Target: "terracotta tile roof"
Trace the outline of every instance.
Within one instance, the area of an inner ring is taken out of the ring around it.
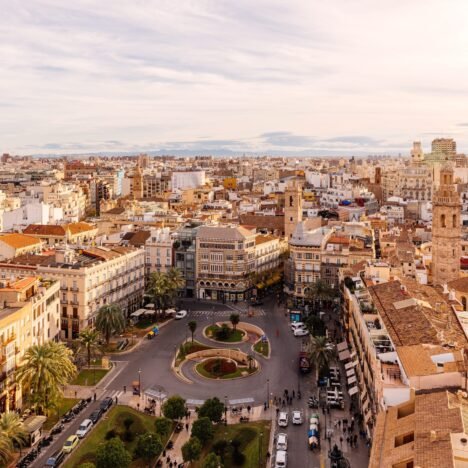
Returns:
[[[260,244],[279,239],[275,236],[271,235],[257,235],[256,239],[255,240],[256,245],[260,245]]]
[[[33,276],[34,277],[27,277],[19,279],[13,282],[9,282],[5,288],[1,288],[2,291],[20,291],[29,287],[33,285],[37,280],[37,278]]]
[[[64,226],[60,225],[49,225],[35,224],[31,224],[23,230],[23,234],[35,235],[40,236],[65,236],[65,231]]]
[[[1,241],[13,248],[19,249],[30,246],[41,244],[40,240],[34,237],[22,234],[16,233],[11,234],[7,234],[0,237],[0,241]]]
[[[333,235],[329,238],[328,243],[333,244],[340,244],[347,245],[351,242],[350,241],[349,237]]]
[[[75,223],[72,223],[67,226],[67,228],[70,232],[73,235],[89,231],[95,230],[97,228],[96,227],[88,223],[84,222],[79,222]]]
[[[463,277],[449,282],[448,285],[448,289],[453,289],[456,291],[464,293],[468,293],[468,277]]]

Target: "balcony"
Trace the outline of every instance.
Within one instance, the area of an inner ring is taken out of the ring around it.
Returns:
[[[61,304],[66,304],[64,305],[68,304],[68,299],[61,298],[60,301]]]
[[[71,300],[70,303],[73,305],[79,305],[79,301],[75,300]]]
[[[69,289],[74,292],[78,292],[79,290],[79,288],[75,286],[73,286]]]
[[[13,333],[11,335],[2,341],[2,346],[5,347],[16,339],[16,335],[17,334]]]
[[[64,291],[68,291],[68,287],[65,285],[61,285],[60,288],[60,290]]]

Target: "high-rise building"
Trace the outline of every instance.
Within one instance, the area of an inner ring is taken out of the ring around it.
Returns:
[[[302,190],[300,184],[294,179],[288,186],[285,191],[285,204],[284,211],[285,235],[287,239],[291,238],[295,230],[297,225],[302,219]]]
[[[440,154],[444,154],[450,158],[454,157],[456,154],[456,143],[453,139],[449,138],[437,138],[432,141],[432,153]]]
[[[460,197],[453,184],[453,170],[449,165],[445,165],[440,172],[440,184],[433,197],[432,245],[432,268],[433,284],[443,285],[459,277],[460,265],[461,221],[460,222],[461,208]]]

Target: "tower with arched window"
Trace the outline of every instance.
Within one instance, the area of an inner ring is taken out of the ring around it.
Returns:
[[[432,245],[432,272],[433,284],[443,285],[459,277],[460,269],[460,258],[461,252],[460,248],[461,238],[461,204],[459,195],[453,183],[453,170],[451,166],[447,164],[440,171],[440,184],[433,197]]]
[[[297,180],[294,180],[289,183],[285,191],[284,223],[285,227],[285,235],[287,239],[290,239],[295,230],[296,226],[302,219],[302,189]]]

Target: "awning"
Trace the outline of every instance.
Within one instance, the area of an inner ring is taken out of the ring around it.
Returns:
[[[351,396],[357,394],[359,390],[358,391],[358,387],[355,386],[351,387],[348,391],[349,395]]]
[[[140,309],[130,314],[131,317],[135,317],[136,318],[146,313],[146,310],[144,309]]]
[[[354,368],[352,368],[346,372],[347,377],[355,376],[355,373]]]
[[[155,398],[161,401],[167,398],[167,393],[162,390],[154,389],[155,388],[150,388],[144,391],[144,395],[150,398]]]
[[[150,303],[146,305],[145,308],[150,309],[154,309],[155,307],[156,306],[152,303]]]
[[[356,366],[358,363],[357,359],[356,361],[349,362],[345,364],[345,369],[347,369],[347,370],[351,368]]]
[[[251,404],[255,402],[256,401],[252,398],[245,398],[241,399],[237,399],[229,400],[228,403],[230,405],[236,405]]]
[[[342,342],[337,344],[337,351],[340,352],[345,350],[348,349],[348,343],[345,341]]]
[[[355,376],[351,376],[353,377],[348,378],[348,384],[350,385],[357,382],[357,380]]]
[[[143,309],[145,310],[144,314],[147,315],[153,315],[157,312],[155,310],[149,309]]]
[[[187,399],[186,401],[186,405],[191,406],[201,406],[204,404],[205,400],[191,399]]]
[[[46,416],[38,415],[34,416],[31,416],[26,419],[22,424],[25,431],[29,434],[31,434],[37,430],[42,428],[43,425],[46,420]]]
[[[339,360],[342,361],[350,358],[351,355],[350,354],[349,350],[347,350],[340,352],[338,355]]]

